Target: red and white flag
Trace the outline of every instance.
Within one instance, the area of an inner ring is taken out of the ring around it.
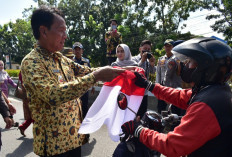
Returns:
[[[134,78],[136,77],[133,72],[127,70],[110,82],[105,82],[98,96],[95,101],[90,108],[84,120],[83,121],[79,130],[79,133],[83,134],[87,134],[92,133],[98,130],[103,124],[107,125],[109,135],[112,140],[116,142],[119,141],[119,134],[123,132],[121,132],[121,125],[126,122],[134,119],[139,108],[144,95],[145,89],[139,87],[134,84]],[[123,93],[127,98],[128,107],[124,110],[120,109],[117,102],[117,98],[120,93]],[[138,67],[134,70],[144,75],[144,70]],[[131,112],[132,109],[135,113]]]

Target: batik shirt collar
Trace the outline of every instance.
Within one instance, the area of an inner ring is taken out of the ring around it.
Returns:
[[[63,55],[59,52],[58,51],[54,52],[53,53],[48,51],[48,50],[41,47],[40,45],[36,44],[35,47],[36,51],[45,57],[48,58],[60,59]]]

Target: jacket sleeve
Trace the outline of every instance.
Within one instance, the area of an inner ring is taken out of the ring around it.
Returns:
[[[7,76],[8,82],[9,84],[15,88],[17,87],[17,84],[15,83],[14,82],[9,75]]]
[[[188,102],[191,97],[192,91],[191,89],[177,89],[170,87],[166,87],[161,85],[157,83],[156,83],[154,88],[152,92],[159,100],[163,100],[176,106],[183,109],[187,109],[188,107]]]
[[[210,107],[206,104],[201,102],[195,102],[189,107],[184,117],[182,117],[180,125],[175,128],[174,131],[167,134],[160,133],[156,131],[150,130],[147,128],[142,129],[141,133],[139,138],[141,142],[151,149],[156,150],[160,152],[166,156],[172,157],[176,157],[188,155],[203,145],[208,141],[214,138],[220,134],[221,130],[218,122],[214,113]]]

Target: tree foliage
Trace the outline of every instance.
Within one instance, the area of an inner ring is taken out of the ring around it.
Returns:
[[[208,9],[213,10],[211,9],[215,9],[219,12],[217,14],[213,14],[208,16],[207,17],[208,20],[215,19],[217,19],[215,23],[211,26],[213,30],[218,32],[219,33],[223,33],[223,36],[224,34],[226,40],[232,45],[232,1],[230,0],[215,0],[210,4]]]
[[[21,19],[17,19],[15,23],[10,22],[2,27],[0,27],[0,44],[1,58],[3,58],[3,55],[10,55],[12,60],[13,60],[18,63],[21,63],[21,61],[26,54],[30,52],[33,47],[33,44],[35,41],[33,37],[31,28],[30,23],[31,22]]]
[[[186,40],[192,37],[191,33],[181,34],[178,30],[179,27],[185,27],[185,25],[180,26],[180,22],[187,19],[189,17],[189,13],[194,11],[205,6],[207,0],[197,0],[195,1],[189,0],[111,0],[62,0],[32,0],[38,3],[38,6],[45,4],[58,7],[65,15],[68,37],[65,43],[65,47],[72,47],[72,43],[79,41],[84,45],[84,56],[89,58],[93,66],[99,66],[106,65],[106,45],[104,36],[110,25],[109,21],[113,18],[119,22],[118,31],[122,33],[123,42],[129,46],[133,55],[138,54],[139,46],[142,40],[148,39],[152,41],[153,45],[152,52],[157,57],[161,56],[164,52],[162,49],[164,40],[168,38],[175,40],[179,39]],[[0,27],[0,48],[3,50],[4,54],[11,53],[15,60],[19,62],[32,47],[35,40],[34,40],[31,32],[29,19],[34,8],[30,7],[31,8],[25,8],[24,15],[25,19],[17,20],[16,23],[10,23]]]

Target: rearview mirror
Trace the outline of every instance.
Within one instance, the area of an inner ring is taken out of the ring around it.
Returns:
[[[128,107],[128,103],[126,95],[122,93],[119,93],[119,94],[117,98],[118,107],[122,110],[126,110],[127,108],[136,115],[136,112],[132,110],[132,109]]]

